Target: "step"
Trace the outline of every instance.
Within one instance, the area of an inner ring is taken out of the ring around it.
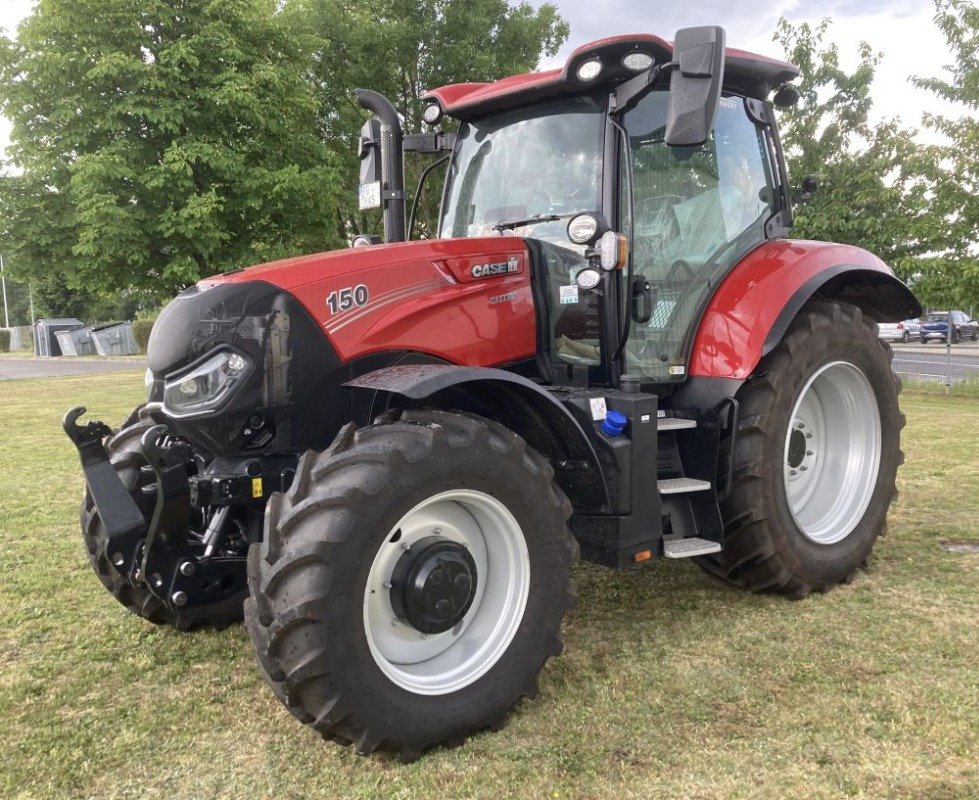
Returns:
[[[677,417],[662,417],[657,420],[657,427],[658,431],[665,431],[696,428],[697,424],[696,420]]]
[[[711,486],[710,482],[686,477],[682,478],[665,479],[657,481],[657,489],[661,495],[676,494],[709,490]]]
[[[683,538],[679,539],[664,540],[664,556],[673,559],[705,555],[719,552],[722,548],[720,543],[702,538]]]

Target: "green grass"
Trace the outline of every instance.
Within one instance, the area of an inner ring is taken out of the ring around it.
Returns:
[[[436,750],[410,766],[384,756],[364,758],[320,739],[294,721],[261,682],[244,630],[182,635],[147,624],[125,612],[100,586],[84,559],[75,515],[83,484],[77,458],[60,429],[60,414],[74,403],[88,405],[91,415],[117,422],[142,397],[140,373],[0,383],[0,615],[0,798],[449,798],[566,798],[901,798],[933,800],[979,798],[979,556],[948,553],[939,546],[946,539],[979,541],[979,401],[905,396],[907,460],[900,477],[901,494],[869,566],[852,584],[799,602],[748,595],[714,583],[690,563],[655,563],[639,572],[618,575],[583,563],[574,572],[580,600],[565,624],[566,653],[545,668],[538,699],[520,704],[501,733],[478,735],[461,748]]]

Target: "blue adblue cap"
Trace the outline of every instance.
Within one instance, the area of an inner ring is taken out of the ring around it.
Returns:
[[[620,412],[613,410],[609,410],[601,426],[602,432],[611,437],[616,437],[621,435],[627,423],[627,417]]]

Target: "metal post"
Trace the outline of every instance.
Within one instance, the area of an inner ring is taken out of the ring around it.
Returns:
[[[946,336],[946,366],[947,370],[946,391],[946,396],[951,395],[952,373],[952,358],[951,354],[952,324],[952,316],[950,310],[948,316]]]
[[[5,281],[5,274],[2,254],[0,254],[0,284],[2,284],[2,290],[4,307],[5,327],[9,329],[10,326],[9,319],[6,288]]]
[[[35,312],[34,308],[32,286],[32,282],[29,281],[29,299],[30,309],[31,323],[32,329],[35,324]]]

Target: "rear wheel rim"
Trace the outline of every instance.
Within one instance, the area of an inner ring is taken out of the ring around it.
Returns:
[[[479,491],[454,490],[432,496],[408,511],[387,535],[374,558],[365,589],[363,616],[365,633],[372,656],[383,673],[398,686],[416,694],[439,695],[457,691],[479,679],[500,660],[515,635],[525,612],[530,585],[530,559],[523,531],[512,513],[498,500]],[[438,537],[465,547],[475,564],[476,590],[468,611],[450,630],[426,635],[398,617],[391,603],[391,579],[398,562],[414,543]]]
[[[800,394],[792,413],[784,447],[783,475],[786,500],[795,524],[807,539],[818,544],[828,545],[840,542],[852,533],[863,517],[869,505],[876,484],[881,455],[881,420],[876,396],[870,382],[861,370],[849,362],[835,361],[823,366],[813,374]]]

